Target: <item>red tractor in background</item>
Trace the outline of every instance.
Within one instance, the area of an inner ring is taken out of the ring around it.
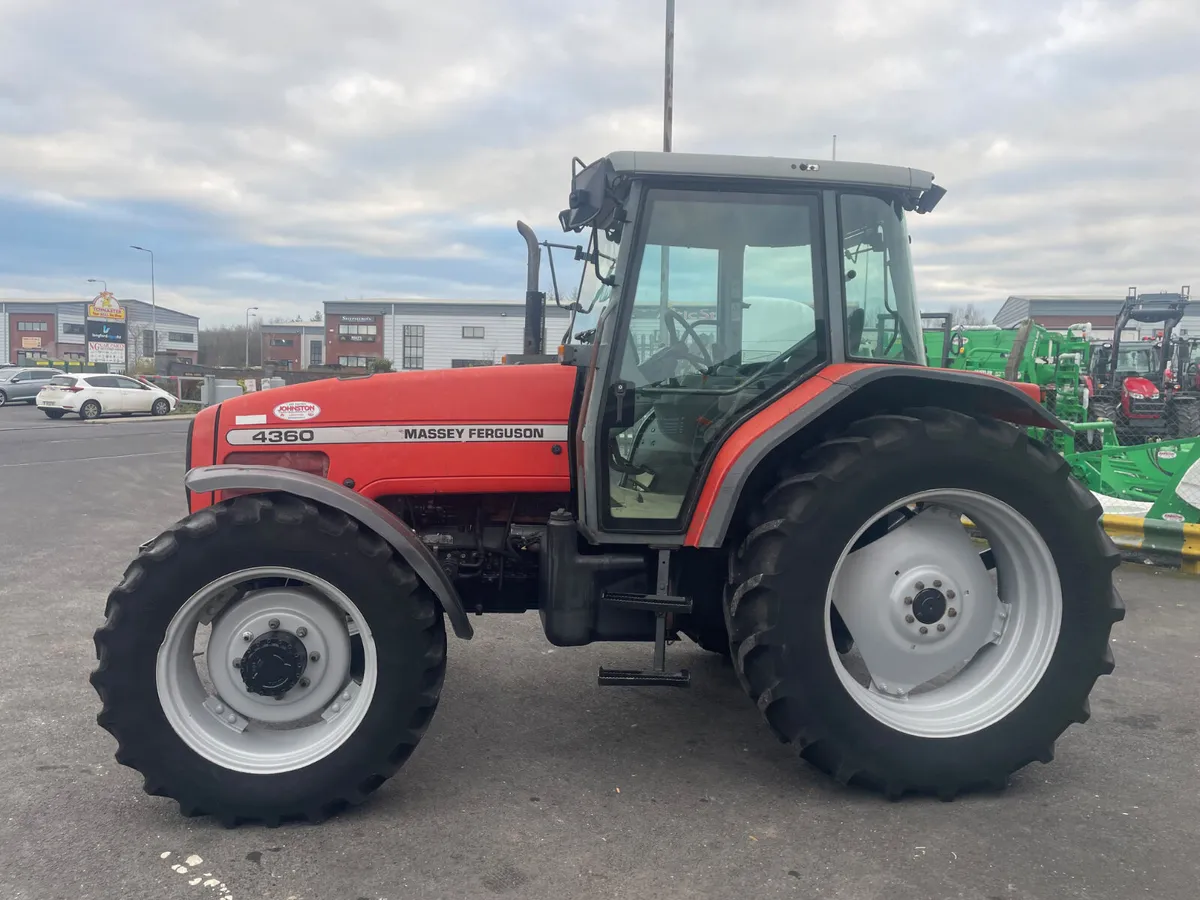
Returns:
[[[1173,345],[1173,331],[1185,314],[1189,298],[1187,288],[1178,294],[1164,293],[1140,294],[1132,286],[1115,320],[1112,340],[1095,343],[1087,384],[1090,393],[1089,418],[1111,420],[1122,443],[1133,444],[1153,439],[1190,436],[1198,432],[1179,433],[1181,421],[1186,430],[1194,421],[1198,410],[1192,397],[1181,397],[1177,403],[1167,374]],[[1125,340],[1123,332],[1130,322],[1142,324],[1161,323],[1155,334],[1136,341]]]
[[[148,793],[176,798],[184,814],[211,814],[226,824],[318,820],[365,798],[404,764],[432,720],[444,679],[448,626],[460,640],[473,637],[471,614],[538,611],[548,641],[563,648],[598,641],[646,641],[653,649],[645,670],[600,668],[600,685],[686,687],[690,675],[667,667],[667,645],[683,635],[730,659],[739,682],[777,736],[841,783],[861,783],[895,799],[912,790],[950,799],[964,790],[998,787],[1029,761],[1051,761],[1054,742],[1071,723],[1086,721],[1093,682],[1113,669],[1108,633],[1124,612],[1111,578],[1120,557],[1100,526],[1100,506],[1057,454],[1026,436],[1023,426],[1064,427],[1019,386],[987,376],[926,368],[905,216],[930,212],[945,192],[922,170],[837,161],[623,152],[574,168],[563,230],[586,234],[583,283],[564,346],[546,353],[537,238],[522,224],[530,250],[524,352],[501,366],[339,378],[246,395],[202,411],[188,433],[185,484],[190,515],[144,545],[109,598],[92,681],[103,702],[97,721],[118,739],[117,760],[142,772]]]

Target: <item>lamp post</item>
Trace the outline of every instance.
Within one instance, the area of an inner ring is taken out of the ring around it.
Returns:
[[[152,357],[156,359],[157,351],[157,332],[156,309],[155,284],[154,265],[154,255],[152,251],[142,247],[134,245],[130,245],[132,249],[142,252],[148,253],[150,257],[151,279],[152,305]]]
[[[675,24],[675,0],[666,0],[664,89],[663,152],[672,152],[673,107],[673,67]],[[669,302],[669,286],[670,270],[669,247],[664,245],[660,251],[660,303],[665,326],[665,318]]]
[[[107,285],[105,279],[87,278],[88,283],[101,283],[103,287],[103,291],[107,294]]]
[[[246,324],[245,347],[245,366],[248,370],[250,368],[249,345],[250,325],[249,327],[250,313],[258,311],[258,307],[249,307],[246,311]]]

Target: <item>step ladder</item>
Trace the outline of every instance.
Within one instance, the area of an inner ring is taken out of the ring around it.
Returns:
[[[602,686],[656,686],[689,687],[690,675],[686,669],[675,672],[666,671],[666,650],[667,616],[671,614],[686,614],[692,611],[692,598],[670,595],[669,590],[670,550],[659,550],[655,595],[619,592],[604,592],[601,597],[601,603],[614,607],[655,612],[656,617],[653,668],[646,670],[620,669],[599,667],[598,684]]]

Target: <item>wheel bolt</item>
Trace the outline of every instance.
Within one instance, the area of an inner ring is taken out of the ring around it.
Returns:
[[[906,615],[905,618],[906,623],[912,624],[915,620],[913,616],[911,615]]]
[[[309,687],[311,683],[309,679],[305,677],[300,679],[299,684],[300,688],[305,688]]]
[[[955,599],[956,595],[953,590],[947,590],[946,595],[947,599]]]
[[[315,663],[320,660],[320,653],[315,651],[310,654],[309,658],[311,662]]]
[[[954,608],[949,608],[947,611],[947,615],[952,618],[957,616],[957,610]]]
[[[229,724],[234,724],[237,720],[235,715],[231,713],[227,715],[226,720]]]
[[[942,587],[942,582],[939,580],[934,580],[932,584],[934,588],[938,588]]]
[[[300,638],[307,636],[308,632],[307,628],[303,626],[299,626],[296,631],[296,636]]]
[[[249,631],[245,631],[242,635],[242,639],[246,642],[250,642],[253,638],[253,634]]]
[[[278,619],[270,619],[268,625],[270,630],[278,630],[280,626],[280,623]]]
[[[947,629],[946,628],[945,624],[939,623],[936,627],[939,632],[943,632]]]
[[[232,666],[236,669],[241,667],[242,663],[242,658],[235,658],[232,662]]]
[[[923,590],[925,586],[923,582],[917,581],[914,586],[917,591]]]
[[[928,633],[928,628],[925,626],[921,626],[920,630],[919,628],[919,633],[923,635]]]
[[[904,604],[907,605],[912,605],[913,601],[913,597],[909,596],[904,598]]]

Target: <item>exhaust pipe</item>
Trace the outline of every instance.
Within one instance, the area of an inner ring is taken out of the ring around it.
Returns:
[[[540,284],[540,247],[535,233],[525,222],[517,221],[517,230],[526,241],[528,250],[527,273],[527,286],[525,298],[525,309],[523,354],[529,356],[540,355],[544,353],[543,335],[545,294],[539,290]]]

